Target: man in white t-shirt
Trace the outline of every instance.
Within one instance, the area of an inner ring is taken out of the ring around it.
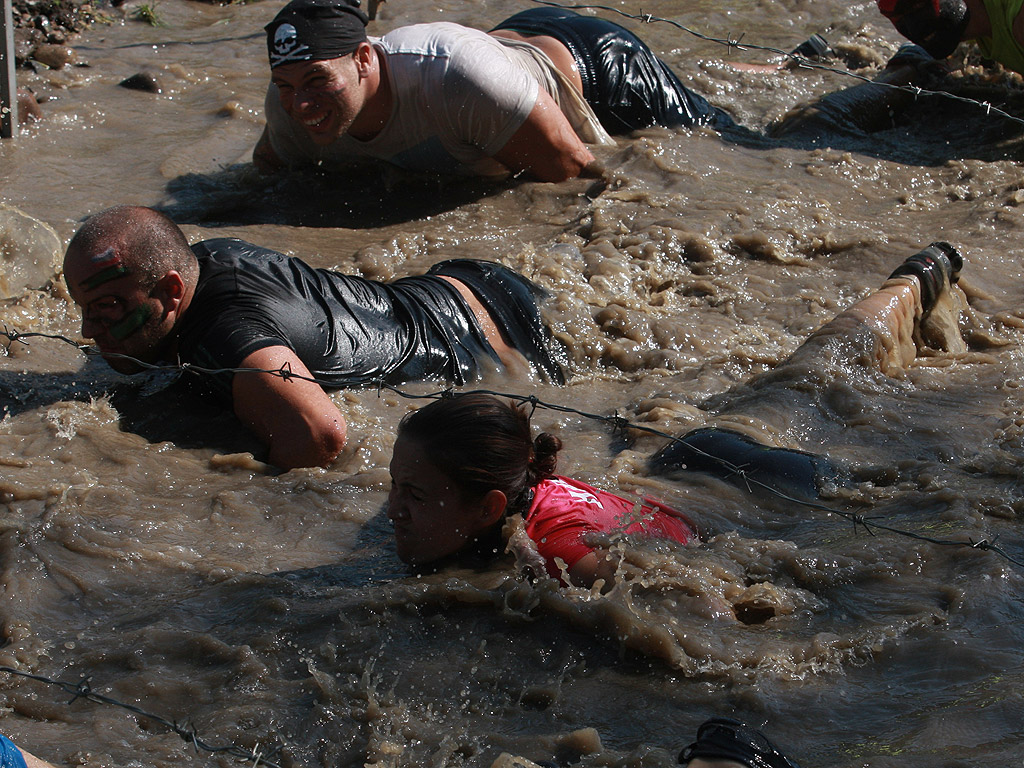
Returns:
[[[413,171],[491,176],[524,171],[543,181],[557,181],[594,173],[594,158],[586,144],[613,143],[610,135],[653,125],[690,126],[728,119],[683,84],[633,33],[609,22],[556,8],[536,8],[514,15],[489,33],[446,22],[401,27],[379,38],[366,38],[366,14],[344,0],[292,0],[266,28],[272,80],[266,99],[267,126],[253,153],[254,162],[262,171],[307,166],[332,171],[364,159],[382,160]]]

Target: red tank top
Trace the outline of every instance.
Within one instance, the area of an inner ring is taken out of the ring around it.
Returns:
[[[686,544],[696,535],[696,526],[684,514],[648,497],[643,498],[638,509],[637,503],[570,478],[558,476],[543,481],[534,487],[534,498],[525,520],[525,530],[544,558],[550,575],[558,579],[561,574],[554,561],[558,556],[570,567],[595,549],[581,541],[585,535],[592,532],[637,534],[651,538],[666,538]]]

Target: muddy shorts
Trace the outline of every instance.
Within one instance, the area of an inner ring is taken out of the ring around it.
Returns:
[[[605,129],[612,134],[621,134],[655,125],[670,127],[730,123],[728,116],[685,87],[674,73],[632,32],[609,21],[580,15],[565,9],[545,7],[528,9],[507,19],[492,30],[509,30],[525,35],[541,35],[553,37],[566,46],[575,59],[582,81],[584,98],[591,106]]]
[[[741,433],[729,429],[714,427],[704,427],[691,431],[664,447],[650,459],[649,468],[653,473],[673,477],[680,471],[707,473],[732,482],[756,494],[765,490],[804,500],[818,499],[820,488],[825,485],[837,485],[845,482],[845,471],[826,457],[798,450],[764,445]]]
[[[538,303],[545,298],[546,292],[523,276],[497,263],[468,259],[442,261],[432,267],[427,274],[451,277],[467,285],[491,316],[511,346],[522,354],[541,373],[553,383],[565,384],[564,351],[558,346],[540,314]]]

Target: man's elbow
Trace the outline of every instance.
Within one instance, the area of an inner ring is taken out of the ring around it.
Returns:
[[[334,421],[318,435],[317,442],[319,448],[317,466],[326,467],[334,462],[345,447],[347,439],[347,431],[344,422]]]

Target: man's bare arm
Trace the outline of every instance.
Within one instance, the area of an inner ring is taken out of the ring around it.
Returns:
[[[595,159],[585,144],[579,138],[550,95],[545,91],[541,90],[537,101],[526,120],[501,150],[493,157],[512,171],[526,171],[541,181],[557,182],[580,176],[587,166],[595,163]]]
[[[253,162],[257,169],[264,173],[271,173],[280,170],[284,168],[284,164],[274,150],[269,139],[268,128],[264,127],[264,130],[253,151]]]
[[[232,387],[235,414],[269,446],[269,462],[285,469],[309,466],[328,466],[337,456],[345,445],[346,425],[342,414],[321,387],[316,383],[295,378],[287,379],[267,373],[235,373]],[[309,376],[309,371],[292,350],[281,345],[261,349],[247,356],[239,367],[277,370],[286,364],[296,375]]]
[[[19,749],[26,764],[26,768],[55,768],[52,764],[36,757],[23,749]]]

